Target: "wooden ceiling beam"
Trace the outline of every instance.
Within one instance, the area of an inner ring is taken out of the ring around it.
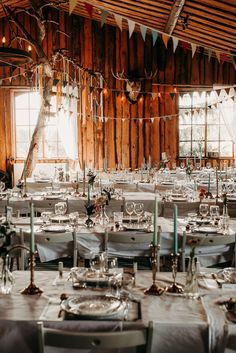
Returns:
[[[175,27],[180,15],[182,10],[185,3],[185,0],[175,0],[175,1],[172,6],[171,11],[168,18],[167,22],[164,29],[164,32],[170,35],[173,33]]]

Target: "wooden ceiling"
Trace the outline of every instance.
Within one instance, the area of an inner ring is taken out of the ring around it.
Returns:
[[[116,25],[114,18],[113,13],[123,16],[123,28],[127,29],[128,27],[126,18],[132,20],[138,24],[142,24],[158,31],[170,34],[173,36],[188,42],[193,43],[203,47],[207,50],[208,48],[236,55],[236,0],[135,0],[105,0],[101,1],[97,0],[88,0],[87,3],[93,5],[93,19],[97,21],[101,21],[101,9],[107,10],[109,13],[106,23]],[[6,4],[12,7],[18,6],[26,8],[30,7],[28,0],[2,0],[0,4]],[[72,13],[88,18],[89,16],[83,1],[77,0],[77,4]],[[61,4],[61,9],[68,11],[68,4]],[[0,16],[4,17],[4,11],[0,6]],[[139,25],[136,25],[134,30],[139,31]],[[53,2],[58,2],[62,0],[57,0]],[[37,2],[43,3],[41,0]],[[187,22],[187,26],[183,25]]]

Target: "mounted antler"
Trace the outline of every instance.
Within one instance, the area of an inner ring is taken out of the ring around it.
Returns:
[[[145,68],[145,77],[140,77],[136,78],[132,76],[130,78],[124,75],[124,70],[120,73],[114,73],[112,69],[111,70],[113,77],[119,80],[125,81],[125,86],[126,96],[129,102],[132,104],[136,103],[139,97],[141,89],[141,81],[145,80],[149,80],[155,77],[157,73],[157,69],[153,75],[152,70],[149,75],[146,70]]]

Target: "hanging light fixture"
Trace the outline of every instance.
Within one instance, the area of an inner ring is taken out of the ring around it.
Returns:
[[[30,49],[27,53],[27,51],[21,49],[9,47],[5,47],[6,39],[4,35],[2,38],[2,45],[0,48],[0,67],[6,67],[13,66],[17,67],[32,62],[31,51]]]

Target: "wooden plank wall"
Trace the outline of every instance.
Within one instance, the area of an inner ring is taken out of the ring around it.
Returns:
[[[230,84],[235,84],[235,71],[231,63],[219,63],[214,57],[209,62],[206,56],[196,53],[192,60],[191,52],[186,52],[179,46],[173,55],[172,44],[170,40],[167,51],[159,37],[154,47],[152,41],[152,37],[148,35],[144,44],[140,33],[134,33],[130,39],[127,31],[121,31],[116,27],[105,25],[102,29],[100,23],[73,15],[69,17],[66,13],[53,10],[47,16],[60,22],[60,30],[69,34],[70,38],[65,37],[62,32],[57,32],[54,25],[49,25],[49,34],[43,45],[49,56],[58,48],[67,48],[69,55],[77,60],[85,68],[101,72],[105,80],[105,85],[108,89],[108,93],[104,97],[104,122],[98,121],[91,115],[88,94],[90,76],[85,74],[88,85],[83,88],[82,107],[83,119],[78,119],[79,160],[96,168],[102,168],[104,157],[108,158],[108,167],[113,169],[116,165],[134,169],[141,166],[144,160],[151,158],[153,166],[160,161],[161,152],[165,151],[174,161],[178,155],[178,118],[164,119],[156,118],[153,122],[147,118],[176,114],[178,110],[178,92],[173,98],[169,94],[174,92],[174,83],[183,84],[207,84],[211,85],[215,83]],[[6,161],[12,153],[10,111],[10,90],[3,85],[0,89],[0,106],[4,108],[0,110],[0,169],[6,170]],[[125,83],[114,78],[111,73],[112,68],[115,73],[123,71],[128,75],[135,72],[136,77],[143,77],[146,69],[148,73],[157,71],[156,76],[151,80],[142,80],[142,99],[136,104],[131,104],[126,100],[121,100]],[[21,15],[25,25],[35,33],[34,19],[29,19]],[[25,79],[21,77],[11,81],[11,86],[26,85]],[[8,25],[4,22],[4,32],[7,39],[11,36]],[[154,83],[168,84],[168,86],[159,86]],[[0,78],[7,74],[0,71]],[[144,92],[154,92],[154,96]],[[102,109],[98,108],[97,114],[101,113]],[[33,50],[33,58],[37,57]],[[7,80],[3,84],[10,84]]]

